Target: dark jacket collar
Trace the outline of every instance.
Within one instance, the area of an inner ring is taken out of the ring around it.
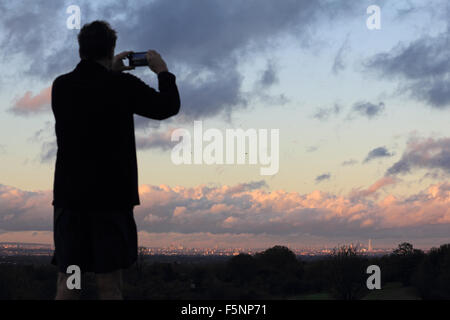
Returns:
[[[84,72],[107,73],[110,71],[108,69],[101,64],[91,60],[82,59],[78,64],[76,67],[76,70]]]

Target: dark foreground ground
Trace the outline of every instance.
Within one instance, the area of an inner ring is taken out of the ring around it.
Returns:
[[[379,257],[367,257],[348,247],[337,248],[333,254],[319,259],[301,259],[287,248],[276,246],[253,256],[244,254],[232,257],[153,256],[140,256],[137,263],[124,273],[124,299],[174,299],[178,300],[195,299],[284,299],[295,300],[364,299],[401,300],[410,299],[450,299],[450,245],[443,245],[427,253],[414,249],[410,244],[401,244],[392,254]],[[0,256],[0,299],[53,299],[55,294],[56,268],[50,264],[50,256]],[[367,277],[366,270],[368,266],[374,264],[380,266],[382,289],[369,291],[366,286]],[[92,274],[86,274],[82,281],[83,299],[96,299],[96,294],[94,278]]]

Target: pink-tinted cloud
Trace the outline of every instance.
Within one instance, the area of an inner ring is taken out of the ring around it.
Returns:
[[[391,193],[381,197],[367,196],[375,194],[385,186],[395,182],[392,178],[382,178],[365,190],[360,191],[357,197],[354,191],[346,196],[340,196],[317,190],[306,194],[281,190],[267,191],[261,182],[249,183],[233,186],[209,186],[203,185],[195,187],[141,185],[140,190],[142,205],[136,208],[135,217],[140,231],[149,233],[201,234],[232,235],[245,234],[259,237],[263,235],[278,238],[297,236],[301,238],[306,236],[324,239],[341,238],[364,239],[368,237],[381,239],[408,236],[412,241],[416,238],[426,239],[438,237],[447,237],[450,231],[450,183],[446,182],[432,185],[422,191],[407,197],[397,197]],[[29,192],[6,186],[0,186],[0,231],[52,230],[51,191]]]
[[[398,179],[388,176],[389,177],[384,177],[378,180],[369,187],[369,188],[361,190],[357,189],[356,190],[352,190],[349,196],[352,198],[362,197],[366,197],[368,196],[377,194],[377,191],[388,185],[392,185],[397,183]]]
[[[51,230],[52,213],[51,207],[52,195],[52,191],[24,191],[10,186],[0,185],[0,230],[13,231],[38,230]]]
[[[28,91],[21,97],[15,102],[11,110],[14,113],[23,115],[26,114],[44,112],[50,110],[51,96],[51,86],[41,90],[37,95],[33,95],[31,91]]]

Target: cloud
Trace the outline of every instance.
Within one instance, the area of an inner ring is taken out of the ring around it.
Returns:
[[[268,61],[266,69],[263,72],[258,82],[258,83],[263,89],[271,86],[274,84],[278,83],[279,80],[276,71],[276,67],[274,62],[272,61]]]
[[[377,104],[366,101],[359,101],[353,104],[346,118],[348,120],[353,120],[357,116],[365,117],[369,119],[373,119],[381,115],[385,109],[385,105],[382,101]],[[334,104],[334,107],[322,108],[318,108],[314,114],[313,113],[313,118],[321,121],[325,121],[337,116],[341,114],[344,108],[338,104]]]
[[[6,3],[2,5],[2,17],[0,25],[4,37],[1,37],[0,44],[3,49],[0,55],[3,61],[10,61],[12,57],[18,56],[22,61],[16,70],[22,73],[15,76],[24,76],[37,78],[48,82],[54,78],[60,73],[69,71],[78,57],[76,37],[76,30],[67,30],[66,25],[67,16],[66,11],[67,6],[63,2],[45,1],[34,1],[33,3],[17,2]]]
[[[411,173],[414,170],[421,169],[436,170],[441,171],[446,174],[450,174],[450,138],[436,138],[438,139],[430,138],[427,139],[423,138],[412,138],[408,141],[406,149],[402,155],[401,159],[395,163],[386,171],[386,175],[394,175]]]
[[[274,94],[270,93],[270,88],[279,82],[279,78],[277,72],[277,67],[275,62],[270,58],[267,62],[266,67],[260,74],[259,78],[254,82],[253,89],[242,94],[244,106],[247,106],[251,102],[258,102],[258,103],[270,106],[270,107],[284,105],[291,100],[283,93],[279,94]]]
[[[171,134],[174,129],[168,129],[168,130],[156,132],[152,132],[145,136],[141,135],[136,137],[136,147],[141,150],[152,149],[158,148],[164,151],[169,150],[175,146],[171,140]]]
[[[383,177],[372,184],[369,188],[362,190],[357,189],[353,189],[350,193],[349,197],[353,200],[357,199],[358,198],[363,198],[368,196],[375,195],[377,191],[388,185],[392,185],[397,183],[398,181],[396,178],[392,177]]]
[[[374,103],[361,101],[356,103],[352,106],[351,114],[349,115],[351,118],[352,114],[358,114],[356,115],[367,117],[369,120],[378,116],[383,112],[385,108],[385,104],[382,102],[375,104]]]
[[[324,120],[322,121],[328,120],[331,116],[335,116],[339,115],[342,109],[342,107],[337,104],[336,103],[333,107],[327,108],[321,108],[317,109],[315,114],[312,117],[318,120]]]
[[[51,163],[55,161],[56,157],[57,149],[57,145],[56,140],[52,140],[54,141],[46,141],[42,143],[41,147],[41,151],[39,157],[41,163]]]
[[[341,163],[341,166],[352,166],[358,163],[358,161],[354,159],[348,159],[350,160],[346,160]]]
[[[389,157],[391,157],[395,154],[389,152],[386,147],[382,146],[384,147],[378,147],[370,151],[364,160],[363,163],[367,163],[374,159]]]
[[[378,232],[392,235],[400,229],[410,227],[420,227],[426,225],[447,224],[447,231],[450,225],[450,210],[448,203],[450,196],[450,186],[447,182],[431,186],[426,190],[405,198],[398,198],[389,194],[378,201],[368,200],[363,197],[355,198],[353,193],[347,197],[316,191],[306,194],[302,194],[280,190],[264,191],[254,184],[251,189],[247,187],[219,186],[214,187],[200,186],[191,188],[160,186],[141,186],[142,206],[136,210],[136,218],[140,227],[149,232],[210,232],[216,234],[229,233],[272,234],[276,235],[306,232],[315,236],[340,235],[355,236],[364,235],[364,231]],[[396,182],[391,178],[382,178],[367,189],[365,195],[374,194],[386,186]],[[161,218],[157,223],[143,222],[148,213]],[[176,207],[186,208],[180,210]]]
[[[203,185],[190,187],[159,185],[140,185],[141,205],[135,209],[135,218],[140,232],[165,234],[176,233],[190,238],[196,235],[208,233],[230,238],[243,234],[256,237],[266,235],[287,239],[292,235],[306,235],[323,238],[344,237],[354,239],[371,237],[394,238],[400,234],[409,236],[411,241],[417,238],[447,237],[450,230],[450,186],[448,182],[433,184],[424,190],[408,196],[398,197],[388,193],[381,197],[377,192],[398,181],[392,177],[384,177],[364,190],[353,190],[347,195],[337,195],[317,190],[304,194],[279,190],[264,190],[265,183],[261,181],[232,186],[209,186]],[[24,191],[10,186],[0,185],[0,229],[7,232],[20,231],[52,231],[52,191]]]
[[[23,115],[31,114],[36,113],[46,112],[50,111],[51,97],[51,86],[43,89],[37,94],[33,96],[32,92],[28,91],[21,97],[17,99],[13,106],[10,110],[11,111],[16,114]]]
[[[345,69],[345,61],[344,63],[345,58],[344,57],[350,49],[349,42],[349,35],[347,35],[344,41],[340,47],[337,52],[333,63],[332,70],[333,74],[337,75],[341,71]]]
[[[156,0],[150,1],[93,3],[89,1],[78,1],[82,14],[82,24],[97,19],[106,19],[118,32],[117,50],[143,50],[149,48],[156,48],[166,60],[170,68],[177,76],[183,107],[177,119],[181,121],[191,121],[200,117],[229,116],[236,109],[245,108],[254,95],[242,92],[243,75],[240,68],[249,56],[262,55],[271,58],[271,52],[281,44],[280,40],[289,37],[305,50],[314,40],[314,34],[322,23],[341,19],[352,14],[356,8],[362,9],[362,5],[347,1],[322,0],[318,1],[294,0],[275,2],[271,0],[227,1],[209,1],[193,0],[184,3]],[[5,36],[0,39],[3,61],[8,61],[8,56],[19,56],[24,62],[18,70],[18,76],[24,75],[49,82],[59,74],[71,71],[79,59],[76,37],[78,31],[66,29],[66,4],[59,2],[35,1],[31,3],[14,2],[3,5],[1,27]],[[260,82],[267,87],[277,82],[277,70],[269,65]],[[148,81],[152,75],[139,71],[134,71]]]
[[[261,181],[255,181],[246,183],[242,183],[232,187],[228,187],[227,189],[229,194],[240,192],[249,191],[258,189],[267,188],[268,187],[267,183],[263,180],[259,180]]]
[[[44,127],[34,133],[32,137],[29,138],[29,142],[36,144],[40,144],[40,152],[38,156],[38,161],[41,163],[51,163],[55,160],[57,151],[57,145],[55,133],[54,128],[54,123],[50,121],[46,121]]]
[[[49,191],[24,191],[13,187],[0,184],[0,229],[4,230],[13,231],[40,230],[51,230],[51,209],[52,193]]]
[[[323,182],[321,181],[329,180],[331,178],[331,174],[329,173],[323,173],[325,174],[318,175],[315,179],[316,183]]]
[[[399,20],[408,18],[411,19],[426,18],[431,20],[429,21],[436,21],[441,19],[445,22],[447,18],[446,11],[441,9],[447,6],[447,0],[437,0],[433,2],[433,5],[429,5],[429,3],[423,3],[419,1],[415,1],[413,2],[409,1],[397,2],[396,5],[395,17],[396,21]],[[424,13],[428,15],[424,18]]]
[[[435,108],[444,109],[450,107],[450,86],[449,81],[450,71],[450,48],[448,45],[448,32],[444,32],[434,37],[426,36],[412,42],[407,45],[400,43],[389,52],[381,53],[375,55],[366,62],[366,66],[375,71],[388,78],[396,78],[402,80],[402,91],[408,92],[411,97],[424,102]]]

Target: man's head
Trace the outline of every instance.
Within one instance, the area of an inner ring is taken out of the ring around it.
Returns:
[[[78,34],[79,52],[80,58],[88,60],[99,61],[112,60],[114,55],[114,50],[117,38],[116,31],[112,29],[108,23],[104,21],[94,21],[84,25]]]

